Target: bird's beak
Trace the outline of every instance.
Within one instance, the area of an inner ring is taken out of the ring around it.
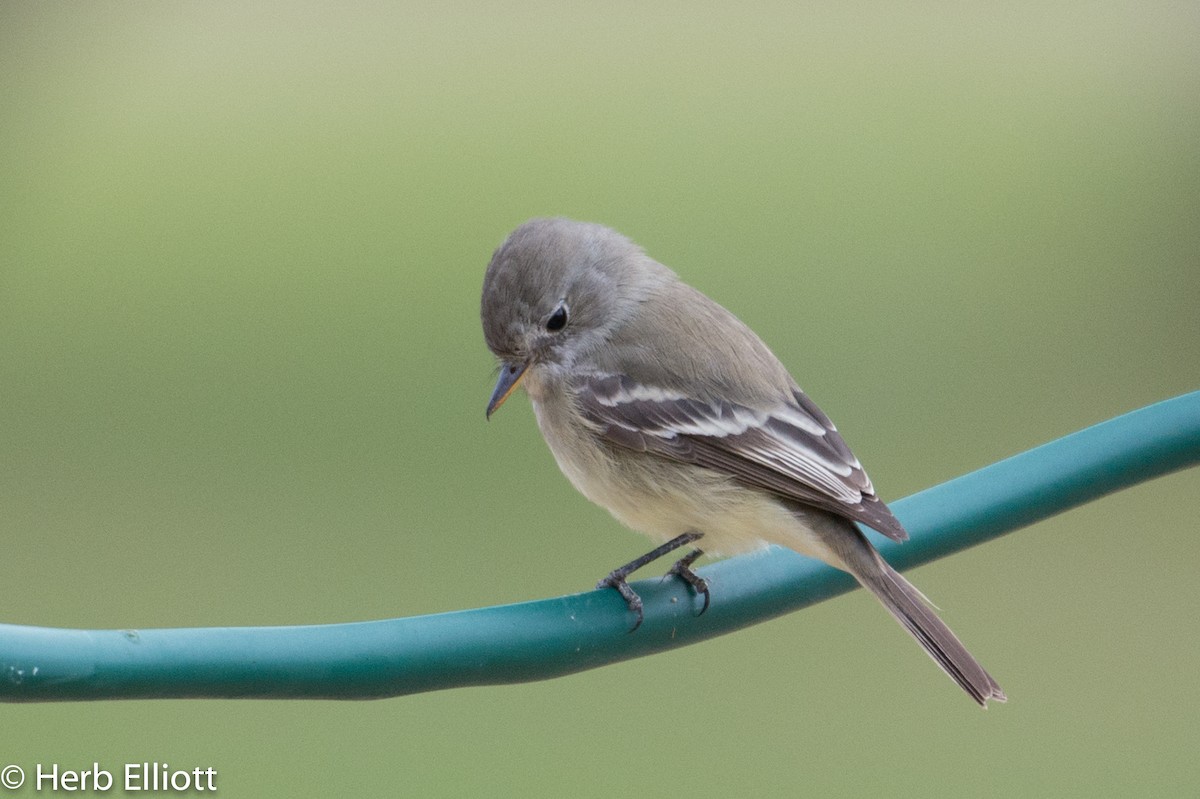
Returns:
[[[488,419],[508,398],[516,389],[521,381],[529,365],[528,363],[521,363],[503,362],[500,374],[486,409],[486,415]]]

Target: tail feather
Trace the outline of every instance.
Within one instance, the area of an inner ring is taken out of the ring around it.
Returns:
[[[963,690],[985,709],[989,700],[1006,702],[1006,696],[996,681],[974,658],[944,622],[931,610],[922,594],[902,576],[879,558],[880,572],[867,578],[856,573],[856,577],[921,645],[929,655]]]
[[[989,700],[1004,702],[1007,698],[999,685],[975,659],[949,628],[934,612],[928,599],[884,560],[857,527],[850,521],[826,515],[817,516],[808,512],[805,519],[829,550],[831,563],[851,573],[863,587],[869,590],[923,648],[927,653],[972,699],[985,708]]]

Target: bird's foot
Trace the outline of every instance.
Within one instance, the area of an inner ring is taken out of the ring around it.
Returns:
[[[635,614],[636,620],[629,632],[637,630],[644,620],[643,603],[640,597],[628,584],[627,579],[630,574],[656,559],[701,538],[704,534],[697,532],[689,532],[681,535],[611,572],[597,583],[596,589],[613,588],[625,599],[629,610]],[[690,566],[701,554],[701,550],[696,550],[675,564],[669,573],[677,574],[697,591],[706,597],[703,612],[707,609],[709,595],[707,583],[692,571]]]
[[[685,582],[698,594],[703,596],[703,606],[697,615],[703,615],[709,607],[711,595],[707,581],[692,570],[691,566],[704,552],[699,549],[694,549],[688,555],[676,562],[665,575],[676,575]]]
[[[635,614],[636,620],[628,632],[632,633],[640,627],[644,619],[643,602],[639,595],[630,587],[627,581],[627,575],[620,573],[622,569],[616,569],[596,584],[596,589],[613,588],[625,599],[629,611]]]

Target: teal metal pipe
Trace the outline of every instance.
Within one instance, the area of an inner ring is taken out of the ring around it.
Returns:
[[[547,679],[689,644],[744,627],[848,591],[855,585],[847,575],[789,551],[772,549],[719,562],[700,570],[712,587],[712,608],[700,617],[696,599],[677,580],[645,580],[635,585],[645,601],[645,623],[632,635],[624,602],[612,590],[595,591],[532,602],[408,618],[319,626],[121,630],[76,630],[0,624],[0,699],[11,702],[63,701],[144,698],[299,698],[370,699],[465,686],[510,683]],[[874,537],[882,552],[898,568],[910,568],[1001,535],[1109,493],[1200,462],[1200,392],[1195,392],[1120,416],[893,503],[892,508],[913,536],[903,545]]]

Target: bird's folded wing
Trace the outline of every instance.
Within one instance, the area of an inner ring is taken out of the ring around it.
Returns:
[[[908,538],[904,528],[877,496],[865,472],[827,416],[800,389],[793,392],[793,402],[782,402],[766,411],[723,400],[702,400],[678,392],[640,383],[625,375],[592,374],[582,377],[575,386],[580,409],[608,441],[619,446],[725,472],[745,484],[860,522],[899,542]]]

